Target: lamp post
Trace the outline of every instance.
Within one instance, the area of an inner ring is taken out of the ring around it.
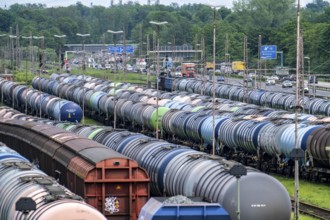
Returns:
[[[114,36],[113,35],[114,46],[115,50],[114,48],[114,57],[115,71],[115,75],[117,72],[117,68],[116,53],[116,49],[117,51],[116,44],[116,35],[119,34],[123,34],[124,32],[122,30],[118,31],[107,30],[107,32],[113,34]]]
[[[59,41],[59,61],[58,59],[59,65],[59,73],[61,73],[61,68],[62,70],[61,65],[61,51],[62,53],[61,48],[61,44]],[[62,39],[66,37],[66,35],[53,35],[55,38]]]
[[[78,36],[82,38],[82,43],[83,59],[83,63],[82,67],[83,73],[83,79],[82,88],[83,92],[82,107],[82,123],[84,124],[85,115],[84,110],[85,110],[84,106],[85,94],[85,73],[86,67],[85,58],[85,54],[84,39],[85,37],[89,37],[90,36],[89,32],[88,34],[84,34],[78,33],[75,35]]]
[[[113,34],[114,48],[114,56],[115,72],[115,80],[113,81],[116,81],[117,70],[117,66],[116,51],[117,50],[116,45],[116,35],[119,34],[123,34],[124,32],[122,30],[116,31],[111,30],[107,30],[107,32]],[[113,128],[116,129],[116,117],[117,119],[116,110],[117,99],[116,96],[116,82],[114,82],[114,113],[113,113],[114,115]]]
[[[215,57],[216,55],[216,8],[221,6],[208,5],[212,8],[213,8],[213,77],[212,90],[213,88],[212,105],[213,118],[212,121],[212,154],[214,157],[215,153],[215,83],[216,85],[215,78],[216,59]]]
[[[157,79],[156,88],[157,92],[156,101],[156,139],[160,138],[158,136],[158,112],[159,90],[159,81],[158,83],[160,72],[160,66],[159,62],[160,56],[159,58],[160,46],[160,29],[161,25],[164,25],[168,23],[167,21],[158,22],[154,21],[151,21],[148,23],[156,25],[157,29]]]
[[[237,219],[240,220],[241,211],[240,208],[240,178],[243,176],[247,175],[247,171],[246,167],[241,164],[234,164],[229,170],[229,174],[235,176],[237,181],[236,186],[237,184],[237,208],[236,212],[237,216]]]
[[[44,36],[33,36],[33,39],[38,39],[36,40],[40,39],[42,40],[41,43],[42,54],[40,56],[39,54],[40,63],[41,61],[39,68],[40,66],[39,72],[39,76],[40,78],[40,73],[42,72],[44,64],[43,63],[43,58],[44,60],[43,54],[44,38]],[[41,47],[38,47],[38,54],[39,52],[39,48]]]

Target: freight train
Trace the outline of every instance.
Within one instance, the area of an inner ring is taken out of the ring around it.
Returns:
[[[17,108],[23,111],[28,112],[32,114],[51,118],[55,120],[69,121],[74,122],[80,122],[82,115],[82,110],[80,106],[73,102],[56,97],[39,91],[35,89],[32,89],[24,85],[21,85],[3,78],[0,78],[1,102],[11,105],[13,108]]]
[[[199,148],[209,148],[212,144],[212,117],[210,108],[212,104],[206,96],[200,96],[196,94],[166,93],[161,93],[159,104],[163,107],[156,108],[154,95],[158,92],[152,89],[144,90],[144,95],[138,92],[120,89],[116,90],[116,97],[107,94],[107,90],[95,91],[99,88],[106,88],[108,82],[98,79],[99,83],[94,83],[94,90],[89,88],[86,99],[87,109],[94,113],[93,117],[101,119],[107,118],[115,111],[123,126],[138,125],[144,129],[155,130],[156,124],[156,114],[158,110],[159,126],[166,137],[176,140],[188,140],[192,143],[197,143]],[[271,171],[291,175],[294,170],[289,155],[294,146],[294,135],[295,127],[293,123],[294,115],[284,111],[277,111],[267,108],[261,108],[251,104],[237,103],[217,98],[217,115],[215,125],[215,136],[218,153],[246,164],[255,166],[264,171]],[[304,177],[314,180],[329,181],[330,168],[329,150],[324,141],[326,137],[327,130],[324,124],[329,122],[329,118],[319,118],[312,115],[299,114],[300,121],[298,139],[300,148],[306,151],[306,158],[301,163],[301,173]],[[61,83],[46,79],[42,79],[40,88],[51,88],[50,83],[60,87]],[[39,84],[39,78],[34,78],[34,84]],[[74,97],[66,96],[70,100],[75,100]],[[64,77],[61,79],[71,79],[75,77]],[[65,83],[62,88],[69,87]],[[134,89],[138,91],[143,91],[139,88]],[[171,108],[180,110],[169,110]]]
[[[265,107],[269,107],[277,109],[282,109],[288,111],[294,111],[295,108],[293,108],[296,104],[296,99],[295,94],[283,93],[276,91],[269,91],[260,89],[256,89],[247,91],[243,86],[226,84],[220,83],[216,83],[216,87],[215,92],[216,97],[221,98],[253,104]],[[183,91],[211,96],[213,95],[213,86],[212,82],[204,82],[200,80],[195,79],[179,78],[163,78],[164,83],[159,88],[169,91],[174,91],[178,90]],[[326,99],[316,98],[309,98],[308,96],[304,96],[299,101],[300,105],[304,112],[308,114],[317,115],[330,116],[330,101]]]
[[[0,213],[1,219],[12,220],[34,219],[35,220],[66,220],[73,219],[96,220],[106,220],[106,218],[98,211],[93,207],[85,203],[81,197],[76,195],[63,186],[58,184],[54,178],[50,177],[40,170],[33,164],[31,163],[24,157],[2,143],[0,143]],[[35,202],[35,206],[23,207],[16,211],[16,203],[21,199],[22,203],[28,205],[32,205],[26,202],[28,198],[33,200]],[[23,213],[24,209],[28,209],[27,210]]]
[[[0,123],[0,140],[11,147],[25,157],[28,158],[47,174],[54,177],[63,185],[73,192],[80,196],[90,205],[97,209],[108,219],[120,219],[124,220],[129,219],[136,220],[141,208],[149,200],[149,184],[150,180],[145,170],[138,165],[136,161],[130,159],[123,155],[96,142],[56,127],[48,125],[56,122],[12,112],[2,112],[6,118],[12,115],[14,119],[8,120],[1,116]],[[46,121],[50,124],[43,124],[33,121]],[[77,128],[79,131],[79,124]]]
[[[222,158],[193,150],[187,147],[152,138],[138,133],[134,133],[123,130],[115,130],[104,127],[92,126],[60,122],[53,122],[38,118],[27,116],[8,108],[2,108],[0,111],[0,118],[18,118],[23,121],[4,119],[0,119],[0,127],[6,127],[7,124],[29,124],[24,120],[33,121],[38,121],[41,123],[52,124],[96,141],[108,147],[137,161],[149,174],[151,182],[150,189],[152,195],[157,196],[166,196],[183,195],[191,197],[201,197],[210,202],[220,203],[230,215],[231,219],[237,219],[237,178],[229,173],[229,169],[237,163],[232,161],[228,161]],[[247,171],[247,175],[240,178],[240,195],[241,219],[250,220],[275,220],[279,219],[290,220],[291,206],[290,199],[288,194],[284,187],[274,178],[255,169],[246,166]],[[99,155],[99,157],[104,157],[104,151],[97,151],[100,149],[93,149],[93,155]],[[0,135],[0,140],[3,139],[4,135]],[[140,186],[136,186],[137,189],[142,190]],[[14,132],[14,129],[6,129],[9,130]],[[40,128],[46,125],[39,125]],[[135,173],[131,176],[139,175]]]

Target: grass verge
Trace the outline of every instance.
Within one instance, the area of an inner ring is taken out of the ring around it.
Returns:
[[[300,180],[299,185],[299,192],[300,200],[303,202],[325,208],[330,209],[330,186],[325,184],[319,183],[313,183],[309,181],[304,180]],[[272,175],[281,182],[285,187],[289,193],[292,198],[294,195],[294,180],[293,178],[289,178],[277,175]]]

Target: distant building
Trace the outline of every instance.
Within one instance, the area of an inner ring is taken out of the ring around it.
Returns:
[[[173,58],[173,61],[178,62],[198,60],[202,59],[201,58],[202,50],[198,50],[194,49],[192,45],[186,44],[182,45],[178,45],[172,46],[173,45],[160,46],[160,59],[163,60],[167,56]],[[113,47],[114,49],[114,44],[84,44],[85,51],[88,53],[98,53],[102,51],[106,51],[110,53],[114,52]],[[74,52],[82,51],[82,44],[64,44],[66,51],[70,51]],[[132,54],[139,49],[139,45],[130,43],[131,44],[127,44],[127,54]],[[149,54],[151,58],[152,57],[157,55],[157,49],[153,49],[155,50],[150,50],[145,52],[145,54]],[[117,53],[121,53],[124,49],[124,44],[116,44]]]
[[[186,44],[182,45],[178,45],[172,46],[173,45],[160,46],[160,51],[159,49],[160,54],[160,58],[161,60],[165,58],[166,56],[174,58],[173,59],[173,61],[178,62],[187,61],[200,60],[202,52],[202,50],[198,50],[194,49],[192,45]],[[153,50],[149,51],[150,56],[156,55],[157,53],[157,49]]]

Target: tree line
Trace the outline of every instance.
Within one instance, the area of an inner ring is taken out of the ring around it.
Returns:
[[[65,43],[80,43],[81,39],[76,33],[90,33],[90,37],[84,39],[84,43],[107,44],[112,43],[113,35],[107,33],[107,30],[123,30],[128,41],[142,45],[147,42],[147,36],[149,36],[151,48],[155,43],[155,28],[148,21],[167,21],[168,25],[162,26],[160,34],[162,45],[172,42],[176,45],[190,44],[194,46],[203,44],[207,61],[212,59],[213,43],[213,23],[216,23],[216,61],[224,61],[226,54],[230,54],[230,60],[243,60],[243,36],[247,37],[249,67],[255,68],[257,64],[259,35],[261,35],[262,45],[277,45],[278,51],[283,51],[284,57],[284,65],[295,68],[296,58],[296,25],[297,9],[295,0],[235,0],[232,8],[221,7],[214,10],[209,6],[201,4],[187,4],[180,6],[176,3],[168,5],[141,5],[137,2],[130,2],[109,7],[97,6],[85,6],[80,2],[67,7],[53,7],[49,8],[41,4],[15,4],[6,9],[0,9],[0,34],[15,34],[16,26],[19,26],[19,35],[27,36],[32,35],[45,37],[45,47],[50,48],[56,48],[59,41],[52,36],[66,34]],[[311,65],[311,72],[316,73],[326,73],[330,67],[330,9],[329,2],[322,0],[316,0],[301,9],[301,24],[304,41],[304,53]],[[280,59],[268,61],[267,65],[279,65]],[[0,46],[5,41],[0,37]]]

